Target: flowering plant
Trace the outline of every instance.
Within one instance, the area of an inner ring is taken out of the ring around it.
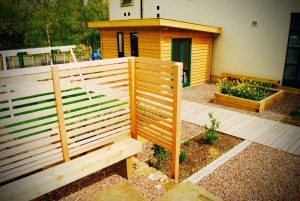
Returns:
[[[218,80],[217,86],[221,93],[223,94],[227,94],[227,95],[239,97],[252,100],[259,101],[267,97],[271,84],[258,82],[259,81],[248,80],[244,78],[242,79],[230,79],[226,77],[225,78]]]

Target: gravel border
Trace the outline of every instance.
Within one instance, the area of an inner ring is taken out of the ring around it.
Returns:
[[[246,149],[213,172],[213,173],[206,177],[198,183],[199,186],[204,188],[225,200],[300,200],[300,157],[261,145],[253,143],[246,148]]]

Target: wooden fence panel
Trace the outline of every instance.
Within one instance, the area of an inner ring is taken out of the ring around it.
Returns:
[[[172,154],[172,177],[178,182],[179,155],[180,137],[180,121],[181,99],[182,64],[171,62],[166,62],[154,59],[136,58],[133,72],[135,73],[135,84],[130,92],[135,94],[135,105],[136,131],[138,135],[148,140],[169,150]]]
[[[130,118],[129,101],[128,59],[113,59],[108,60],[80,63],[75,63],[67,65],[58,65],[60,85],[61,87],[63,108],[66,126],[66,132],[70,157],[76,156],[104,145],[113,142],[116,137],[130,134]]]
[[[32,71],[32,69],[20,70],[14,70],[0,73],[0,91],[1,95],[0,108],[0,183],[62,161],[63,160],[60,141],[54,91],[51,72],[51,68],[45,67],[39,67]]]
[[[106,144],[114,142],[117,138],[131,135],[135,138],[139,135],[171,151],[173,160],[172,176],[178,180],[178,165],[180,130],[180,98],[182,65],[176,63],[142,58],[120,58],[106,60],[74,63],[12,70],[0,72],[0,185],[6,183],[23,176],[72,159],[82,154],[99,148]]]

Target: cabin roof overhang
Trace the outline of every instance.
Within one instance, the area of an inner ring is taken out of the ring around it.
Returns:
[[[100,29],[107,28],[116,28],[135,27],[168,27],[182,29],[195,31],[206,32],[214,34],[220,34],[223,28],[211,26],[192,23],[160,18],[151,18],[149,19],[143,19],[125,20],[105,21],[89,22],[88,25],[89,28],[96,28]]]

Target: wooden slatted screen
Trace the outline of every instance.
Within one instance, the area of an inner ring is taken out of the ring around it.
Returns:
[[[135,100],[133,100],[136,109],[135,114],[135,126],[134,131],[138,135],[148,140],[169,150],[172,154],[172,177],[178,181],[178,176],[180,136],[180,121],[181,99],[181,95],[182,63],[166,62],[154,59],[136,58],[134,67],[133,68],[131,77],[135,77],[135,84],[131,88],[134,94]]]
[[[150,59],[138,58],[121,58],[105,60],[75,63],[12,70],[0,73],[0,185],[11,181],[25,175],[74,158],[82,154],[96,149],[115,140],[120,137],[129,136],[130,132],[135,139],[137,134],[171,151],[173,160],[173,169],[172,174],[174,178],[178,180],[178,162],[180,130],[180,120],[181,64]]]
[[[47,166],[63,161],[60,139],[59,135],[58,122],[52,76],[50,67],[39,67],[34,68],[11,70],[0,73],[0,91],[1,89],[0,115],[0,183]]]
[[[123,59],[105,60],[101,62],[87,63],[77,63],[75,69],[73,64],[57,66],[59,70],[60,85],[62,93],[63,110],[64,112],[66,132],[68,140],[68,146],[70,157],[78,155],[91,150],[113,141],[117,137],[130,134],[130,121],[129,98],[128,86],[129,82],[128,77],[128,59]]]

